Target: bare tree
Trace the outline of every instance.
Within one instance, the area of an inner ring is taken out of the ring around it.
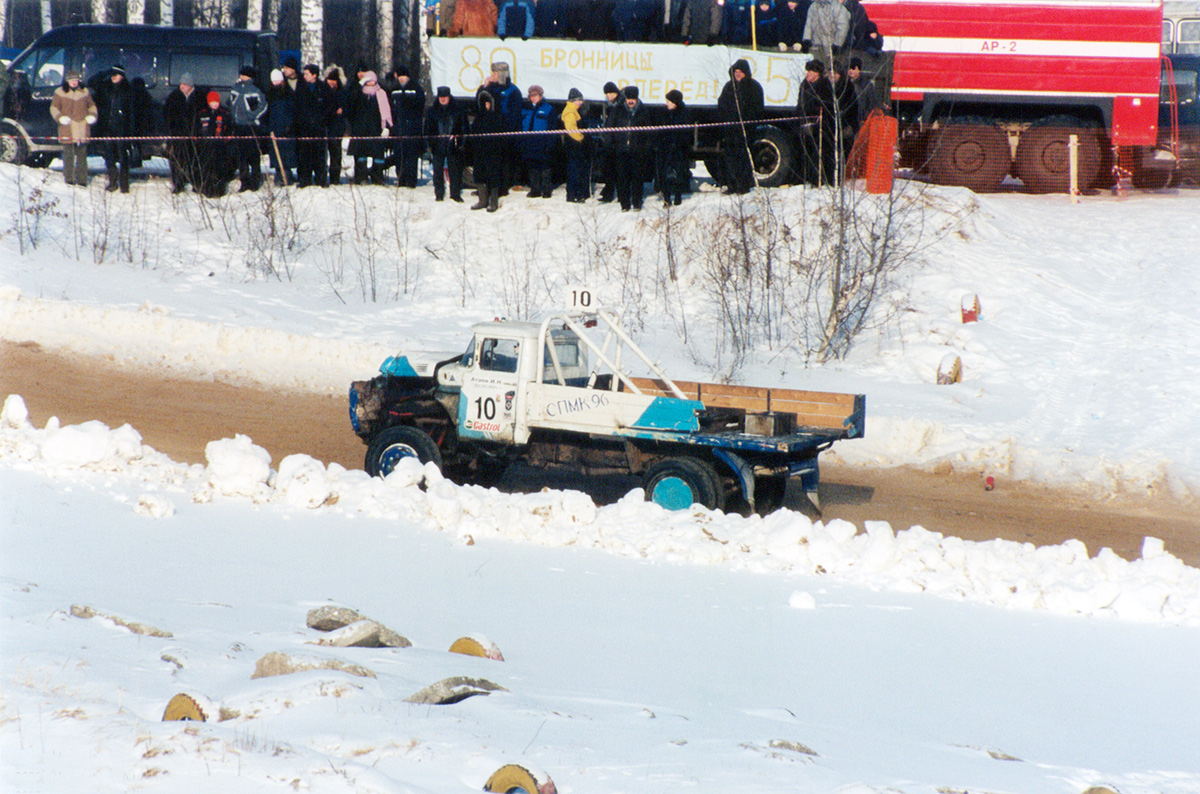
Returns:
[[[93,23],[102,24],[107,22],[107,4],[106,0],[91,0],[91,19]],[[50,3],[47,2],[43,11],[44,17],[44,29],[48,30],[50,28],[48,11]]]
[[[323,62],[323,5],[321,0],[301,0],[301,18],[300,47],[302,59],[307,63],[314,63],[319,64]]]
[[[392,0],[378,0],[378,23],[377,36],[379,65],[382,73],[392,68],[394,45],[394,6]]]

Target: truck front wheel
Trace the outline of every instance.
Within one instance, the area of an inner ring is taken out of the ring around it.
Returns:
[[[934,184],[966,187],[979,194],[998,190],[1011,165],[1011,156],[1006,134],[990,120],[973,117],[950,119],[938,132],[934,138],[930,155],[930,172]]]
[[[364,468],[369,475],[385,477],[392,472],[401,459],[408,458],[417,458],[422,464],[432,462],[441,470],[443,464],[441,452],[436,444],[428,434],[416,427],[401,425],[387,428],[375,436],[370,443],[366,454]]]
[[[699,504],[710,510],[720,510],[724,508],[724,492],[719,476],[711,465],[692,458],[679,457],[660,460],[647,469],[643,479],[646,501],[652,501],[669,510],[687,509],[693,504]]]
[[[1101,149],[1097,130],[1086,126],[1081,120],[1068,116],[1054,116],[1039,120],[1021,135],[1017,146],[1015,162],[1016,173],[1031,194],[1066,193],[1070,185],[1070,135],[1077,135],[1077,180],[1080,189],[1087,189],[1095,181],[1100,169]]]

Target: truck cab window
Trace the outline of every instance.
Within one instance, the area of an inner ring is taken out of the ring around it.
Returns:
[[[1182,54],[1200,54],[1200,20],[1191,19],[1178,22],[1178,32],[1175,52]]]
[[[481,345],[480,362],[480,369],[495,372],[516,373],[519,356],[519,341],[510,339],[497,339],[489,338],[483,340]]]
[[[65,51],[61,48],[55,49],[45,49],[36,51],[13,68],[25,70],[30,89],[36,95],[50,96],[56,89],[62,85],[65,73]]]

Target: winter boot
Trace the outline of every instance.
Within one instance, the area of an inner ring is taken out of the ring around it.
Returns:
[[[489,198],[487,209],[488,212],[494,212],[498,210],[499,191],[498,187],[490,187],[488,192]]]
[[[487,185],[481,184],[478,187],[478,201],[469,208],[472,210],[479,210],[487,208],[488,204],[489,189]]]

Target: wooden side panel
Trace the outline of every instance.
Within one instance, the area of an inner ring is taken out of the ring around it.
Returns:
[[[709,408],[727,408],[753,413],[771,412],[795,414],[797,427],[842,428],[844,420],[855,412],[856,395],[848,394],[734,385],[675,381],[676,385],[691,399],[698,399]],[[630,378],[648,396],[674,396],[661,380],[649,378]]]

